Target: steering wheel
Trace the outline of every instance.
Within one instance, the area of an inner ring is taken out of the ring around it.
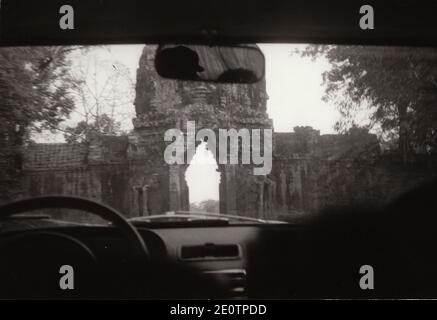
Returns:
[[[93,272],[79,273],[78,281],[82,281],[82,285],[78,285],[79,290],[59,290],[58,268],[54,274],[53,269],[47,270],[43,260],[41,268],[37,262],[29,273],[29,263],[12,264],[13,268],[18,267],[19,271],[9,269],[10,265],[6,265],[4,273],[0,267],[0,298],[22,297],[41,298],[54,297],[66,298],[78,298],[113,297],[112,295],[132,298],[145,297],[163,298],[176,297],[183,298],[190,297],[197,298],[210,296],[224,298],[227,291],[224,286],[217,281],[213,281],[202,274],[200,276],[197,270],[171,263],[162,263],[154,264],[149,257],[149,252],[141,236],[131,223],[122,216],[119,212],[112,208],[94,201],[78,197],[62,196],[45,196],[20,200],[0,206],[0,221],[9,216],[34,210],[57,208],[62,208],[86,211],[112,222],[121,232],[129,242],[131,251],[140,263],[127,264],[128,270],[117,266],[115,270]],[[54,257],[56,262],[64,259],[63,253],[80,252],[79,258],[88,263],[92,254],[85,246],[73,238],[58,232],[45,232],[41,233],[37,232],[26,238],[19,245],[32,253],[34,243],[32,239],[50,244],[57,248],[64,247],[70,245],[69,250],[61,253],[61,259]],[[121,277],[114,280],[110,277],[121,274]],[[7,277],[5,283],[1,283],[1,276]],[[82,270],[88,271],[86,264]],[[23,254],[24,260],[29,255]],[[21,258],[20,251],[17,258]],[[12,252],[17,253],[13,247]],[[38,274],[35,280],[34,274]]]
[[[129,242],[132,254],[141,261],[147,262],[149,257],[149,252],[146,245],[138,232],[129,221],[124,218],[123,215],[116,210],[108,206],[95,201],[79,197],[67,196],[44,196],[40,197],[36,197],[19,200],[0,206],[0,220],[12,215],[36,210],[58,208],[79,210],[91,213],[113,223],[113,224]]]

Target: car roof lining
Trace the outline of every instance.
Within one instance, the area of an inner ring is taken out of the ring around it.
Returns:
[[[0,12],[0,46],[25,45],[53,45],[155,43],[199,43],[222,44],[245,43],[308,43],[437,46],[437,2],[424,0],[380,0],[376,1],[346,0],[291,0],[287,1],[279,0],[260,1],[256,0],[187,0],[183,1],[163,0],[148,2],[137,0],[72,0],[68,2],[75,10],[75,30],[61,30],[58,25],[60,17],[59,9],[65,2],[60,0],[31,1],[25,0],[2,0]],[[375,30],[360,30],[359,25],[360,14],[358,9],[365,4],[372,5],[375,12]]]

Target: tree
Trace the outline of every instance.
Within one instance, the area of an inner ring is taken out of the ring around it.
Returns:
[[[74,49],[70,47],[17,47],[15,48],[1,48],[0,53],[0,118],[5,130],[5,124],[12,129],[16,134],[24,136],[25,132],[31,130],[40,130],[44,128],[55,128],[71,111],[75,105],[69,92],[73,80],[70,76],[68,54]]]
[[[191,203],[190,206],[190,211],[195,212],[203,212],[214,213],[218,213],[220,212],[219,207],[219,201],[211,199],[210,199],[195,203]]]
[[[105,56],[106,50],[104,47],[98,47],[93,49],[89,49],[86,55],[76,57],[73,74],[76,84],[72,89],[76,105],[74,112],[76,123],[73,125],[67,126],[63,129],[64,137],[67,142],[85,142],[89,141],[90,134],[103,134],[120,135],[125,133],[123,129],[123,122],[128,119],[129,121],[133,116],[132,112],[126,112],[132,104],[134,95],[134,85],[129,72],[128,68],[118,61]]]
[[[55,128],[73,109],[74,104],[69,92],[73,80],[69,77],[69,62],[68,55],[75,47],[13,47],[0,49],[0,121],[1,125],[0,130],[0,192],[3,198],[9,198],[14,186],[17,186],[21,160],[20,154],[22,145],[28,140],[32,131]]]
[[[67,143],[73,143],[88,142],[90,138],[93,134],[108,134],[113,135],[122,133],[120,129],[120,122],[110,117],[106,113],[102,114],[92,122],[81,121],[75,126],[71,127],[67,127],[64,132],[64,136]]]
[[[300,52],[301,56],[317,57],[324,56],[332,64],[332,69],[323,74],[323,78],[326,88],[324,100],[332,102],[336,104],[342,116],[335,126],[338,131],[345,131],[352,127],[360,125],[356,122],[358,115],[366,115],[369,120],[364,126],[369,129],[380,129],[383,138],[397,138],[399,150],[405,163],[413,149],[433,153],[437,151],[437,53],[436,49],[400,47],[310,45]]]

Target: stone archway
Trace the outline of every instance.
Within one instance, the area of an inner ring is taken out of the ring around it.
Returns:
[[[188,121],[196,121],[196,132],[204,127],[216,131],[220,129],[272,129],[272,121],[268,117],[266,111],[266,104],[267,98],[265,80],[252,85],[225,85],[210,83],[177,81],[162,79],[154,70],[154,47],[146,46],[140,59],[140,65],[137,74],[137,83],[135,104],[137,116],[133,121],[137,147],[130,157],[141,159],[147,163],[144,167],[144,172],[159,172],[160,176],[163,206],[163,210],[179,211],[189,209],[189,192],[185,177],[185,173],[190,162],[189,156],[185,156],[186,163],[169,165],[163,161],[163,156],[167,143],[163,141],[164,134],[167,130],[176,128],[184,132]],[[254,215],[258,212],[256,205],[259,190],[253,190],[253,177],[252,170],[237,164],[219,164],[220,179],[219,190],[220,212],[229,214]]]
[[[196,148],[196,152],[187,166],[184,174],[185,180],[188,186],[188,195],[190,206],[190,211],[196,210],[219,213],[220,191],[219,193],[221,176],[215,155],[207,148],[208,144],[205,142],[201,142]]]

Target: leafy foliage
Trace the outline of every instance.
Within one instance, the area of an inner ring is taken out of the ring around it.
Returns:
[[[106,114],[102,114],[96,119],[92,123],[88,123],[85,121],[81,121],[76,125],[72,127],[67,127],[64,134],[65,140],[69,143],[81,142],[85,142],[89,141],[90,136],[94,134],[109,134],[113,135],[120,134],[120,122],[115,120]]]
[[[191,203],[190,206],[190,211],[195,212],[203,212],[214,213],[218,213],[220,212],[219,205],[219,201],[211,199],[210,199],[195,203]]]
[[[74,105],[73,101],[68,93],[72,84],[69,74],[69,65],[68,54],[74,47],[12,47],[0,49],[0,154],[1,188],[0,193],[2,198],[7,198],[18,183],[18,178],[21,167],[20,162],[21,147],[29,137],[32,130],[53,129],[68,116]]]
[[[69,61],[66,56],[73,49],[69,47],[16,47],[11,48],[1,48],[0,53],[0,120],[9,126],[40,130],[44,128],[55,128],[69,113],[75,105],[69,94],[69,90],[72,86],[72,80],[69,76]]]
[[[398,146],[405,158],[412,149],[428,153],[435,152],[437,147],[437,53],[436,49],[399,47],[353,46],[339,46],[311,45],[299,53],[303,56],[316,57],[324,56],[332,65],[332,69],[323,74],[323,78],[326,88],[324,100],[335,102],[343,118],[336,124],[337,131],[345,131],[352,127],[363,126],[369,129],[380,130],[387,141],[398,137]],[[360,116],[365,116],[368,120],[366,124],[356,122]]]

